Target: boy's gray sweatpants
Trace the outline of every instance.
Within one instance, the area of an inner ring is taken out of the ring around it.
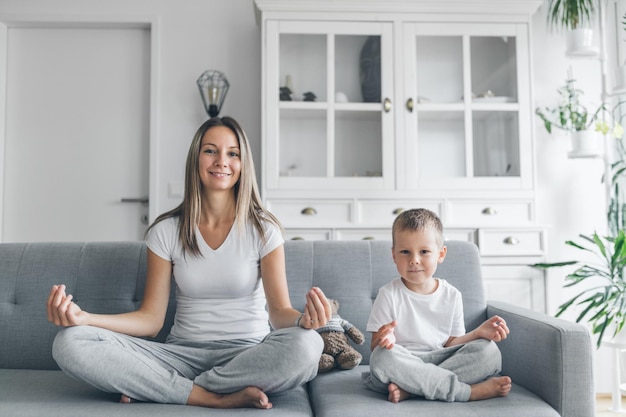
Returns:
[[[56,336],[53,346],[53,357],[64,372],[75,378],[86,382],[103,391],[123,394],[137,400],[163,403],[186,404],[194,383],[214,393],[232,393],[253,385],[268,394],[296,388],[312,379],[316,376],[323,345],[322,339],[317,332],[294,327],[274,331],[262,340],[231,340],[197,343],[183,342],[170,337],[166,343],[160,343],[129,336],[91,326],[77,326],[63,329]]]
[[[495,343],[488,340],[480,339],[465,344],[419,354],[412,353],[400,345],[396,345],[390,350],[378,346],[373,350],[370,359],[370,372],[362,374],[362,379],[367,387],[375,391],[387,393],[389,384],[394,383],[406,392],[429,399],[448,401],[469,401],[471,390],[470,384],[480,382],[501,371],[501,354]]]

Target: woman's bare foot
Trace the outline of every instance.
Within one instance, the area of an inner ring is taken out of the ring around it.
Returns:
[[[219,394],[208,391],[201,387],[194,385],[191,393],[187,401],[187,405],[203,406],[213,408],[250,408],[269,409],[273,406],[266,394],[257,387],[248,387],[236,392],[229,394]]]
[[[482,400],[502,396],[508,395],[511,389],[511,378],[507,376],[503,376],[501,377],[494,377],[479,383],[471,385],[470,401]]]
[[[122,394],[120,399],[119,402],[122,403],[131,403],[136,402],[135,400],[130,397],[126,395]]]
[[[393,403],[397,403],[409,399],[412,395],[399,387],[394,383],[389,383],[388,388],[389,395],[388,396],[388,400]]]

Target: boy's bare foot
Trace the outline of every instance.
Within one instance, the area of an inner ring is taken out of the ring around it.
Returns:
[[[412,395],[399,387],[394,383],[389,383],[388,388],[389,395],[388,396],[388,400],[393,403],[397,403],[409,399]]]
[[[476,384],[471,385],[470,401],[482,400],[502,396],[508,395],[511,389],[511,378],[507,376],[503,376],[501,377],[494,377]]]
[[[250,408],[269,409],[273,406],[266,394],[257,387],[248,387],[236,392],[229,394],[217,394],[206,390],[194,384],[191,393],[187,401],[187,405],[203,406],[213,408]]]

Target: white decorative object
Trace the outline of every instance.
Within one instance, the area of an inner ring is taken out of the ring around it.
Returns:
[[[603,138],[599,133],[589,129],[585,130],[571,132],[570,136],[571,138],[572,150],[569,156],[573,158],[597,157],[603,154]]]
[[[347,103],[348,101],[347,95],[344,93],[340,91],[337,91],[335,94],[335,102],[338,103]]]
[[[589,28],[577,28],[567,32],[567,46],[566,55],[572,57],[594,57],[598,56],[598,49],[593,46],[593,30]]]

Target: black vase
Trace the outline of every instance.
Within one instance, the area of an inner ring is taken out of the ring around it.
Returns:
[[[380,36],[369,36],[361,49],[360,56],[360,76],[362,97],[364,102],[381,102],[381,43]]]

